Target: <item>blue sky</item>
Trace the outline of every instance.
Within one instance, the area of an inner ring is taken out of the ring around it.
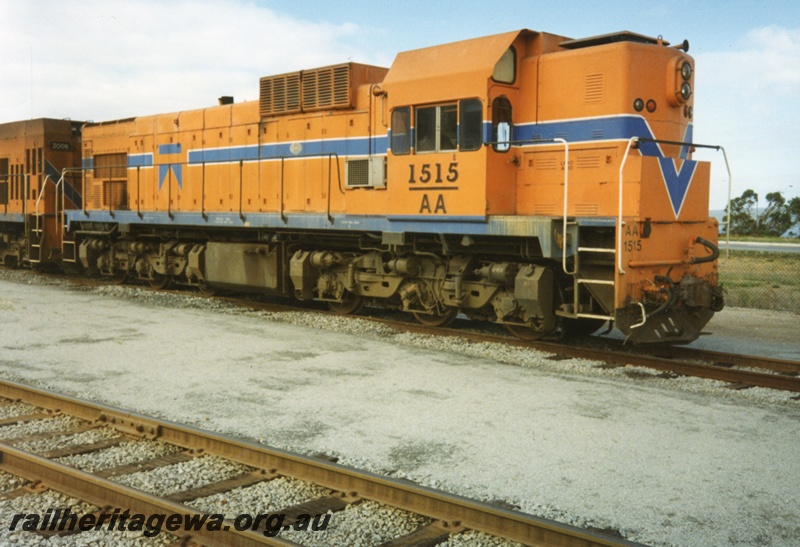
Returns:
[[[295,0],[137,0],[0,0],[3,28],[0,38],[2,81],[0,122],[39,117],[103,120],[211,106],[219,95],[234,95],[237,101],[257,99],[259,76],[353,60],[386,66],[401,51],[522,28],[528,28],[576,38],[624,30],[665,38],[674,44],[688,38],[696,64],[695,141],[725,146],[731,163],[734,197],[748,188],[756,189],[764,203],[767,192],[780,190],[787,198],[800,195],[800,143],[795,136],[800,125],[800,3],[793,1],[619,1],[527,2],[523,1],[395,2],[351,0],[339,3]],[[727,177],[720,153],[702,153],[695,157],[712,160],[712,208],[723,208],[727,194]]]

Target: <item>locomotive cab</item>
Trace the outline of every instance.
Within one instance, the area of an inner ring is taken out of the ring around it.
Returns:
[[[29,265],[34,266],[59,265],[61,258],[61,243],[65,210],[81,206],[81,179],[79,171],[81,152],[81,122],[42,118],[32,120],[0,124],[0,264],[15,266]]]
[[[692,161],[694,61],[683,51],[659,40],[627,32],[578,40],[546,34],[523,31],[399,54],[382,87],[388,92],[392,120],[388,168],[392,210],[418,222],[433,216],[486,222],[505,239],[476,240],[488,246],[513,244],[505,252],[525,251],[535,264],[552,272],[553,317],[535,317],[525,312],[496,317],[510,325],[556,323],[584,329],[611,319],[633,342],[692,341],[722,301],[714,259],[717,223],[708,216],[709,163]],[[484,147],[473,146],[471,113],[482,109]]]

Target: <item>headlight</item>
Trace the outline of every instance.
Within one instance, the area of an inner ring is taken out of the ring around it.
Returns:
[[[691,96],[692,92],[692,88],[688,82],[685,82],[681,85],[680,92],[681,97],[684,101],[688,101]]]
[[[684,62],[682,65],[680,70],[683,80],[687,81],[691,78],[693,70],[691,64],[688,62]]]

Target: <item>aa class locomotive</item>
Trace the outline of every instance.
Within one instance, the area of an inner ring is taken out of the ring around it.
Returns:
[[[325,301],[337,313],[355,313],[365,304],[406,310],[426,325],[446,325],[460,312],[471,318],[499,322],[520,337],[533,339],[556,334],[592,332],[609,320],[633,342],[691,342],[723,303],[717,268],[717,222],[709,217],[709,163],[692,160],[695,68],[686,42],[674,48],[663,40],[626,32],[580,39],[522,30],[400,53],[388,69],[353,62],[260,78],[259,100],[235,103],[230,96],[207,108],[94,123],[39,120],[0,125],[0,258],[5,263],[55,264],[119,280],[141,280],[161,288],[175,282],[209,292],[226,289]]]

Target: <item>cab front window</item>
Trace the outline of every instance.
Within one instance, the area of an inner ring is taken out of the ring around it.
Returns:
[[[435,152],[456,150],[457,142],[457,106],[453,104],[417,108],[415,125],[416,135],[415,151],[419,153],[426,152]]]

